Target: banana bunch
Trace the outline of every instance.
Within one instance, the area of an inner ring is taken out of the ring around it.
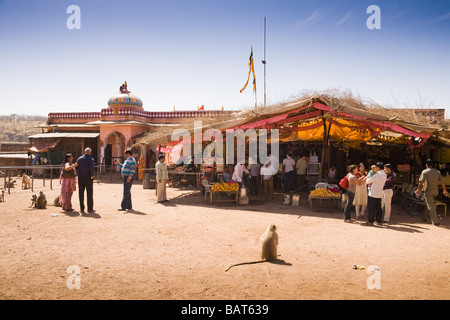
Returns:
[[[338,198],[340,197],[340,193],[338,192],[333,192],[325,188],[319,188],[315,189],[310,192],[310,196],[319,197],[333,197]]]
[[[239,187],[239,184],[237,183],[216,183],[211,186],[211,191],[213,192],[226,191],[224,192],[238,191]]]

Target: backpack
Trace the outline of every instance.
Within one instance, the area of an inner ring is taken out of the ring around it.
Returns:
[[[349,189],[348,188],[348,177],[346,176],[340,180],[339,185],[339,186],[345,190]]]

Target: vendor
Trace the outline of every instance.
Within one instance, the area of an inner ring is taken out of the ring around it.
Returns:
[[[223,177],[224,180],[227,184],[230,181],[232,181],[232,176],[230,168],[227,166],[226,168],[225,166]]]

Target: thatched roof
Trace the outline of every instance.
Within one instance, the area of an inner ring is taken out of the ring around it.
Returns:
[[[319,93],[308,93],[285,102],[268,106],[244,110],[235,113],[232,117],[198,118],[184,120],[179,123],[179,127],[187,130],[192,134],[194,130],[194,121],[202,121],[202,129],[208,129],[212,128],[222,130],[230,128],[246,127],[251,124],[258,128],[271,121],[276,124],[286,127],[291,127],[305,121],[314,121],[314,119],[335,117],[345,120],[353,120],[368,121],[374,123],[395,125],[409,131],[429,135],[436,132],[445,132],[442,121],[430,121],[430,117],[423,113],[418,113],[412,110],[385,108],[371,101],[364,101],[359,97],[355,97],[349,92],[333,90]],[[171,137],[174,127],[163,127],[145,134],[138,142],[147,144],[163,144],[172,141]],[[317,106],[325,106],[319,114]]]

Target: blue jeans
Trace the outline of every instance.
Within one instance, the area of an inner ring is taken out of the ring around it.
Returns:
[[[355,194],[347,190],[346,192],[347,198],[346,207],[345,205],[344,212],[344,220],[350,220],[351,218],[350,211],[353,204],[354,199],[355,195]]]
[[[121,208],[125,210],[126,209],[132,209],[131,190],[132,185],[134,180],[134,177],[131,177],[131,179],[129,183],[127,181],[127,177],[123,177],[123,198],[121,204]]]
[[[284,179],[284,186],[285,192],[286,194],[293,190],[293,181],[294,171],[289,171],[291,172],[285,172]]]

